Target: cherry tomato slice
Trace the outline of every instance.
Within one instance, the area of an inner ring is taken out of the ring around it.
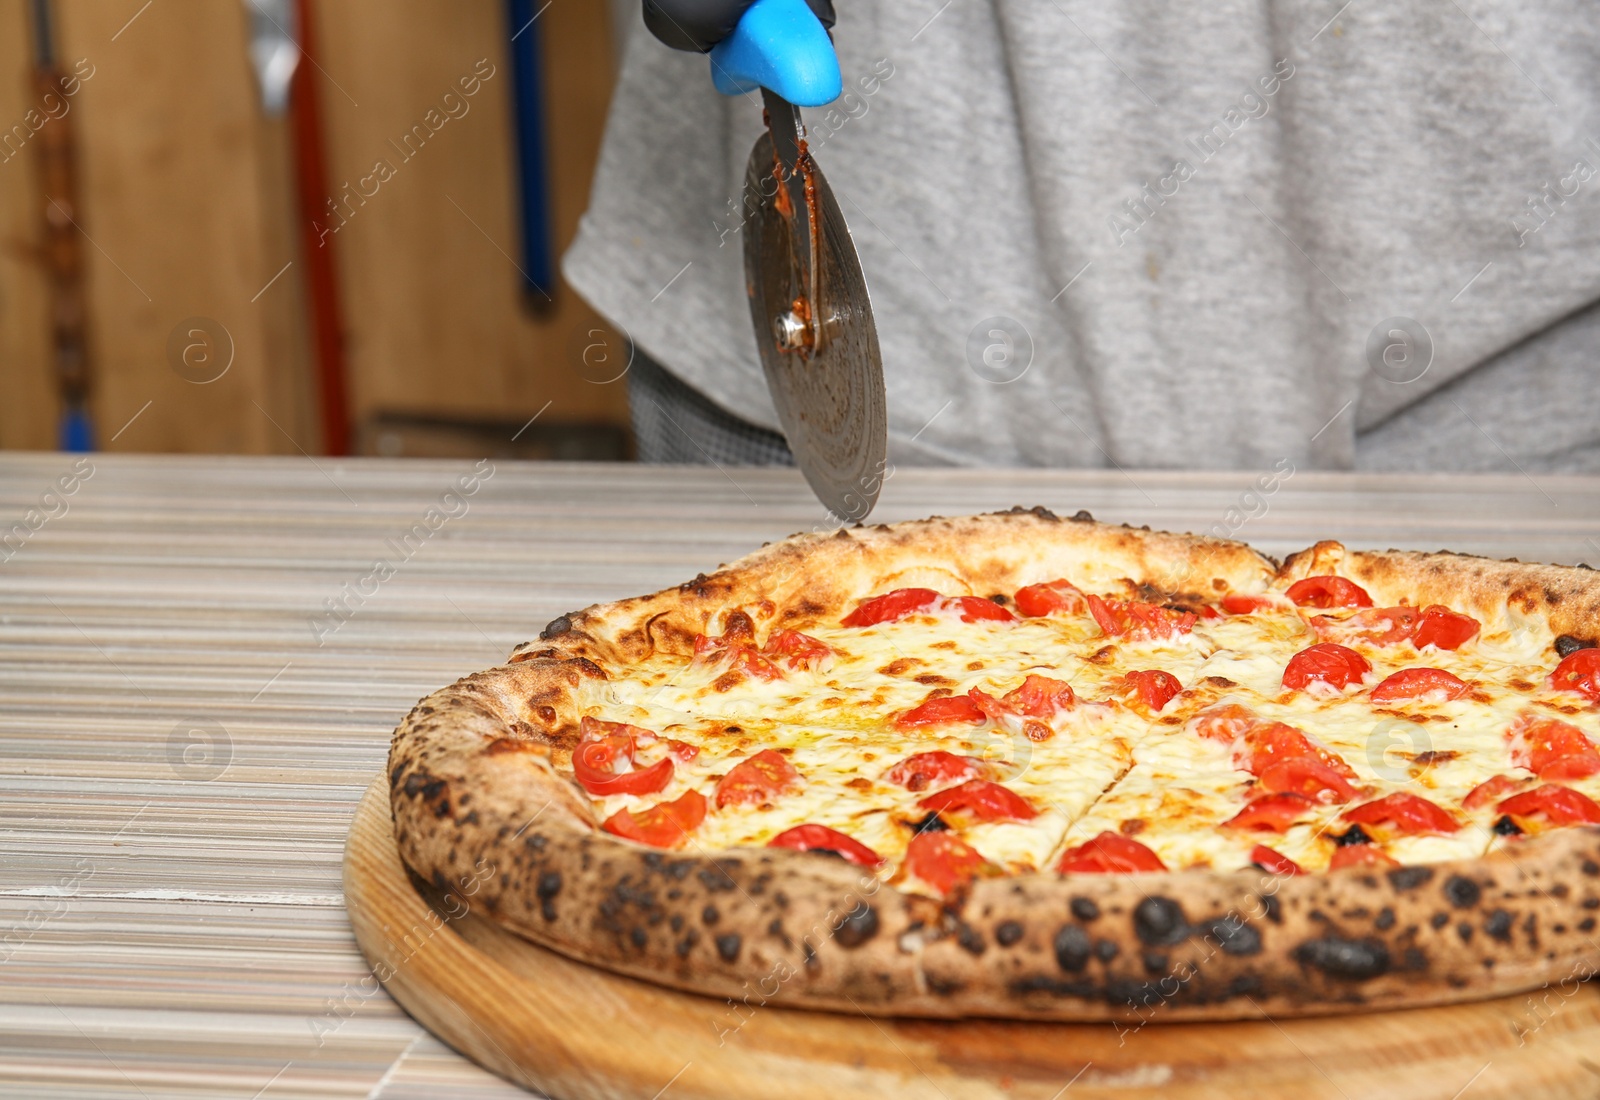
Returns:
[[[1365,825],[1386,825],[1404,835],[1447,835],[1459,831],[1461,826],[1452,815],[1431,801],[1409,792],[1398,792],[1345,810],[1342,816],[1349,822]]]
[[[959,610],[960,621],[969,623],[981,620],[1004,621],[1015,621],[1016,617],[1013,613],[993,600],[972,596],[947,597],[943,602],[943,607]]]
[[[1430,605],[1423,610],[1410,639],[1415,647],[1420,650],[1427,647],[1450,651],[1456,650],[1479,633],[1481,625],[1475,618],[1455,612],[1441,605]]]
[[[689,834],[704,820],[707,810],[706,798],[692,789],[675,800],[658,804],[639,811],[619,810],[608,818],[601,826],[606,832],[653,847],[662,848],[674,848],[682,845]]]
[[[1403,669],[1392,674],[1371,690],[1369,698],[1374,702],[1390,702],[1432,695],[1437,695],[1444,700],[1454,700],[1464,695],[1471,689],[1468,684],[1445,670],[1429,667]]]
[[[1571,780],[1585,778],[1600,771],[1600,752],[1589,738],[1575,725],[1553,718],[1525,712],[1515,720],[1506,732],[1511,744],[1511,761],[1516,766],[1526,768],[1544,780]]]
[[[1166,866],[1155,852],[1143,844],[1107,829],[1091,840],[1064,851],[1056,870],[1061,873],[1106,873],[1119,874],[1166,871]]]
[[[1064,578],[1023,587],[1015,593],[1014,602],[1019,612],[1026,617],[1041,617],[1056,613],[1064,613],[1080,615],[1086,613],[1087,605],[1082,592]]]
[[[945,895],[956,886],[990,870],[991,866],[985,858],[949,831],[929,831],[914,835],[908,844],[903,863],[905,871]]]
[[[719,809],[731,805],[760,805],[799,786],[800,775],[782,754],[773,749],[765,749],[754,754],[733,767],[717,784],[714,794],[714,804]]]
[[[929,795],[919,800],[918,807],[940,813],[964,813],[980,821],[1028,821],[1038,816],[1038,811],[1019,795],[1003,786],[986,780],[974,779]]]
[[[1337,848],[1330,859],[1329,871],[1361,866],[1391,868],[1400,866],[1399,862],[1374,845],[1368,844],[1353,844]]]
[[[1342,804],[1355,798],[1358,792],[1338,771],[1315,757],[1301,756],[1275,762],[1261,770],[1258,775],[1260,789],[1279,794],[1293,794],[1326,804]]]
[[[1353,684],[1359,684],[1372,667],[1365,658],[1351,649],[1331,643],[1317,643],[1295,654],[1288,663],[1282,677],[1283,687],[1293,690],[1305,690],[1312,684],[1323,684],[1335,690],[1342,690]]]
[[[1329,575],[1304,578],[1290,586],[1286,592],[1288,599],[1298,606],[1322,609],[1339,608],[1369,608],[1373,606],[1372,598],[1362,587],[1345,578]]]
[[[1290,792],[1279,792],[1254,799],[1233,817],[1221,824],[1226,827],[1242,829],[1271,831],[1281,833],[1298,822],[1304,820],[1317,809],[1317,803],[1302,794]]]
[[[1124,679],[1132,688],[1143,703],[1153,711],[1159,711],[1169,702],[1182,691],[1181,682],[1172,674],[1162,670],[1137,670],[1126,673]]]
[[[982,777],[988,771],[980,761],[941,750],[912,754],[893,766],[884,776],[885,781],[918,793],[933,786]]]
[[[1500,802],[1495,809],[1514,818],[1541,818],[1555,826],[1578,824],[1600,824],[1600,804],[1573,789],[1555,784],[1546,784],[1535,789],[1515,795]]]
[[[967,695],[985,714],[998,721],[1007,715],[1022,716],[1047,719],[1076,704],[1076,695],[1069,683],[1042,676],[1029,674],[1023,683],[999,699],[977,688],[971,689]]]
[[[1231,616],[1240,616],[1281,609],[1286,606],[1285,598],[1268,594],[1245,594],[1231,593],[1220,600],[1222,611]]]
[[[912,709],[896,715],[892,724],[902,729],[960,723],[981,723],[986,719],[983,710],[968,696],[948,696],[931,699]]]
[[[1586,648],[1575,651],[1559,662],[1550,676],[1551,686],[1559,690],[1573,691],[1582,694],[1593,702],[1600,702],[1600,648]]]
[[[1090,613],[1107,636],[1124,638],[1129,641],[1145,641],[1168,640],[1190,632],[1199,617],[1191,612],[1183,612],[1135,601],[1107,600],[1092,594],[1085,597]]]
[[[673,759],[668,756],[645,768],[632,767],[636,751],[635,738],[622,735],[581,742],[573,751],[572,764],[576,778],[589,794],[600,796],[655,793],[665,788],[670,782],[674,773]]]
[[[883,861],[873,850],[847,835],[820,824],[807,823],[786,830],[773,837],[768,843],[769,847],[786,848],[801,851],[817,851],[835,854],[849,862],[869,868],[877,866]]]
[[[814,670],[834,654],[834,650],[819,640],[801,632],[787,629],[772,631],[762,652],[766,657],[780,659],[792,669],[806,668]]]
[[[1416,607],[1399,606],[1387,608],[1368,608],[1342,619],[1325,616],[1314,616],[1308,624],[1319,637],[1327,641],[1343,642],[1356,640],[1382,646],[1397,644],[1410,638],[1422,613]]]
[[[755,678],[769,682],[783,678],[783,673],[779,668],[755,649],[753,643],[743,640],[747,635],[735,633],[731,630],[720,636],[697,635],[694,642],[694,661],[699,664],[726,662],[728,670],[744,672]]]
[[[1263,722],[1253,711],[1243,705],[1228,703],[1211,707],[1197,715],[1191,722],[1192,729],[1200,737],[1228,744],[1233,744]]]
[[[941,598],[933,589],[921,588],[903,588],[864,601],[842,620],[842,625],[849,627],[866,627],[894,621],[930,607]]]
[[[1270,874],[1289,876],[1303,874],[1303,870],[1297,863],[1268,846],[1259,844],[1252,849],[1250,857],[1251,863]]]
[[[1495,775],[1475,786],[1462,800],[1463,809],[1473,811],[1495,803],[1519,788],[1522,782],[1506,775]]]
[[[1272,767],[1291,760],[1302,760],[1323,765],[1345,779],[1354,779],[1355,773],[1340,755],[1315,743],[1302,731],[1285,723],[1259,720],[1235,743],[1234,764],[1262,778]]]

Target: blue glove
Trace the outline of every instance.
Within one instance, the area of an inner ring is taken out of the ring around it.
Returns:
[[[842,92],[842,79],[828,30],[835,21],[831,0],[644,0],[644,22],[656,37],[673,48],[709,52],[714,86],[725,95],[743,94],[764,87],[801,107],[816,107],[832,101]]]

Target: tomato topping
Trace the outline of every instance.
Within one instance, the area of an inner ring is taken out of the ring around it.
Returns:
[[[1520,781],[1505,775],[1495,775],[1474,787],[1462,800],[1462,807],[1470,811],[1480,809],[1501,799],[1522,785]]]
[[[1198,618],[1194,613],[1179,611],[1135,601],[1107,600],[1095,595],[1087,595],[1085,599],[1091,614],[1106,635],[1133,641],[1165,640],[1189,633]]]
[[[1339,776],[1348,779],[1355,778],[1355,773],[1338,754],[1319,745],[1302,731],[1285,723],[1258,720],[1256,725],[1245,733],[1240,741],[1235,743],[1234,764],[1261,778],[1274,766],[1293,760],[1322,764]]]
[[[1288,605],[1282,597],[1268,594],[1243,594],[1231,593],[1221,598],[1221,608],[1228,615],[1239,616],[1280,609]]]
[[[715,806],[719,809],[730,805],[761,804],[797,787],[800,781],[799,773],[780,752],[765,748],[735,765],[717,784],[714,795]]]
[[[1040,617],[1059,612],[1074,614],[1084,614],[1087,609],[1084,594],[1064,578],[1028,586],[1017,591],[1014,598],[1015,605],[1021,614],[1028,617]]]
[[[1360,682],[1371,669],[1371,664],[1358,653],[1343,646],[1330,643],[1317,643],[1294,655],[1288,663],[1282,677],[1283,686],[1292,690],[1306,690],[1315,682],[1339,690]]]
[[[786,848],[801,851],[831,852],[852,863],[869,868],[877,866],[883,861],[873,850],[847,835],[825,826],[809,823],[793,827],[772,838],[768,843],[769,847]]]
[[[1586,648],[1575,651],[1560,661],[1553,671],[1550,678],[1551,685],[1556,689],[1573,691],[1584,695],[1594,702],[1600,702],[1600,648]]]
[[[970,690],[968,696],[981,712],[998,722],[1009,716],[1047,719],[1075,704],[1076,696],[1069,683],[1042,676],[1029,674],[1023,683],[998,699],[976,687]],[[1050,731],[1044,730],[1044,736],[1048,737]]]
[[[1298,795],[1322,803],[1341,804],[1355,798],[1358,792],[1335,768],[1312,756],[1297,756],[1292,758],[1280,760],[1265,767],[1257,773],[1260,788],[1269,792]]]
[[[1367,866],[1391,868],[1400,866],[1400,863],[1372,844],[1352,844],[1336,848],[1330,860],[1329,871],[1350,867]]]
[[[1387,825],[1404,834],[1411,835],[1423,834],[1446,835],[1459,831],[1460,825],[1452,815],[1431,801],[1409,792],[1396,792],[1373,801],[1345,810],[1342,817],[1353,823],[1367,825]]]
[[[672,755],[685,762],[691,761],[701,752],[699,747],[683,741],[669,738],[665,740],[668,750]]]
[[[707,810],[706,798],[692,789],[675,800],[658,804],[639,811],[619,810],[608,818],[601,826],[606,832],[656,848],[672,848],[680,846],[689,834],[704,820]]]
[[[1265,830],[1282,833],[1316,809],[1317,803],[1302,794],[1290,792],[1281,792],[1254,799],[1232,818],[1222,823],[1226,827],[1255,830]]]
[[[1479,633],[1480,623],[1475,618],[1455,612],[1441,605],[1430,605],[1424,609],[1411,638],[1413,645],[1420,650],[1429,646],[1442,650],[1456,650]]]
[[[1559,826],[1575,824],[1600,824],[1600,804],[1579,792],[1560,785],[1546,784],[1535,789],[1515,795],[1500,802],[1496,808],[1500,812],[1516,818],[1542,817],[1553,825]]]
[[[1162,670],[1137,670],[1125,674],[1124,680],[1137,694],[1138,698],[1153,711],[1159,711],[1173,698],[1183,690],[1179,680],[1170,673]]]
[[[720,636],[697,635],[694,641],[694,661],[699,664],[726,662],[729,671],[737,670],[767,682],[783,678],[782,670],[755,649],[753,626],[748,616],[741,612],[735,612],[728,615],[726,631]]]
[[[1505,734],[1511,743],[1511,761],[1516,766],[1526,768],[1544,780],[1567,780],[1580,779],[1600,772],[1600,753],[1590,739],[1576,726],[1557,719],[1524,712],[1512,724]]]
[[[989,870],[991,866],[986,859],[952,833],[945,831],[929,831],[915,834],[908,844],[903,863],[906,872],[943,893],[948,893],[953,887]]]
[[[801,632],[787,629],[772,631],[762,653],[768,657],[781,659],[792,669],[806,668],[814,670],[825,660],[834,655],[833,649],[819,640]]]
[[[932,786],[981,777],[988,771],[980,761],[941,750],[912,754],[893,766],[883,777],[886,781],[914,792],[925,790]]]
[[[1229,703],[1212,707],[1196,716],[1191,723],[1195,733],[1203,738],[1232,744],[1256,727],[1263,724],[1263,720],[1244,705]]]
[[[1470,685],[1448,672],[1437,668],[1423,667],[1404,669],[1394,673],[1373,688],[1369,698],[1374,702],[1388,702],[1417,698],[1438,693],[1447,701],[1459,698],[1470,690]]]
[[[674,765],[670,755],[645,768],[635,768],[636,742],[632,736],[620,735],[581,742],[573,751],[572,764],[576,778],[589,794],[604,796],[620,794],[645,794],[658,792],[668,785],[674,773]]]
[[[991,600],[972,596],[944,597],[932,589],[907,587],[865,601],[841,621],[843,626],[864,627],[895,621],[917,612],[958,611],[960,620],[968,623],[980,620],[1014,621],[1015,617],[1010,611]]]
[[[842,625],[849,627],[865,627],[898,620],[916,612],[929,608],[940,599],[939,593],[927,588],[904,588],[864,601],[842,620]]]
[[[998,784],[980,779],[973,779],[954,787],[930,794],[919,801],[918,807],[940,813],[954,812],[965,813],[980,821],[1025,821],[1038,817],[1038,812],[1018,794]]]
[[[1156,853],[1141,843],[1108,830],[1088,841],[1064,851],[1056,870],[1061,873],[1111,873],[1116,874],[1165,871],[1167,868]]]
[[[945,599],[944,609],[959,609],[961,621],[968,623],[981,620],[1004,621],[1015,621],[1016,616],[1004,607],[992,600],[971,596],[959,596]]]
[[[986,714],[970,696],[946,696],[931,699],[912,709],[896,715],[893,720],[894,725],[903,729],[927,726],[961,723],[983,723]]]
[[[1303,874],[1303,870],[1297,863],[1268,846],[1258,844],[1252,850],[1250,857],[1252,863],[1268,873],[1287,876]]]
[[[1345,578],[1329,575],[1304,578],[1290,586],[1285,593],[1288,599],[1298,606],[1322,609],[1339,608],[1369,608],[1373,606],[1373,600],[1362,587]]]

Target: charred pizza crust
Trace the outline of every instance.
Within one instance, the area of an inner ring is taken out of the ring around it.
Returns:
[[[1315,573],[1338,571],[1387,596],[1470,605],[1486,616],[1516,615],[1572,638],[1591,639],[1600,623],[1600,581],[1584,570],[1432,554],[1354,552],[1323,542],[1278,566],[1242,544],[1060,518],[1038,509],[793,537],[675,589],[561,616],[505,666],[470,676],[422,700],[397,728],[390,755],[391,800],[401,854],[416,873],[444,891],[470,884],[482,912],[524,936],[588,963],[695,992],[756,1002],[896,1015],[1165,1020],[1312,1014],[1457,1001],[1514,992],[1600,965],[1600,829],[1560,829],[1480,860],[1293,877],[1196,871],[1127,876],[1038,874],[979,880],[941,901],[902,892],[846,862],[768,847],[703,853],[653,851],[601,832],[587,798],[555,765],[576,739],[578,717],[611,675],[656,652],[686,653],[719,611],[756,604],[770,608],[768,624],[837,614],[862,595],[918,583],[957,595],[1009,591],[1044,576],[1128,576],[1173,598],[1257,591]]]

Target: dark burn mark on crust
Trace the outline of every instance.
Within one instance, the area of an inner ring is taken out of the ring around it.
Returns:
[[[1333,978],[1350,981],[1366,981],[1388,972],[1391,963],[1387,947],[1377,939],[1351,939],[1335,936],[1326,936],[1304,942],[1293,950],[1292,955],[1302,966],[1314,968]]]
[[[731,963],[737,960],[742,946],[742,940],[739,933],[728,933],[717,937],[714,944],[719,955],[725,962]]]
[[[1521,835],[1523,831],[1508,815],[1503,815],[1492,825],[1492,830],[1496,835],[1505,836]]]
[[[1165,952],[1145,951],[1141,958],[1142,964],[1147,973],[1154,974],[1162,974],[1167,972],[1169,967],[1169,957]]]
[[[1432,869],[1426,866],[1417,865],[1388,871],[1386,877],[1396,891],[1409,891],[1425,884],[1432,880],[1434,873]]]
[[[1377,930],[1385,931],[1391,928],[1396,922],[1396,915],[1391,907],[1385,906],[1379,912],[1374,921],[1374,926]]]
[[[716,906],[707,904],[702,911],[702,921],[705,925],[710,926],[717,924],[720,918],[720,914]]]
[[[1450,918],[1447,912],[1440,911],[1433,914],[1429,921],[1430,927],[1436,930],[1442,928],[1449,923]]]
[[[879,929],[879,921],[875,908],[862,902],[845,916],[835,934],[835,938],[843,947],[850,948],[858,947],[874,937]]]
[[[1177,902],[1165,897],[1148,897],[1137,906],[1133,915],[1134,930],[1141,942],[1155,946],[1169,946],[1180,942],[1188,937],[1190,930],[1181,906]]]
[[[1330,835],[1336,846],[1343,847],[1359,844],[1371,844],[1371,838],[1362,828],[1359,824],[1351,826],[1345,833]]]
[[[1464,944],[1470,943],[1474,933],[1473,927],[1467,921],[1463,921],[1457,924],[1456,930],[1459,937]]]
[[[1482,892],[1481,887],[1476,883],[1462,875],[1453,875],[1443,884],[1443,891],[1447,899],[1454,908],[1461,909],[1471,908],[1480,902]]]
[[[1274,895],[1263,895],[1258,898],[1265,911],[1268,920],[1275,924],[1282,924],[1281,904],[1278,898]]]
[[[541,911],[545,921],[554,921],[557,915],[554,900],[560,894],[563,882],[561,871],[552,870],[542,873],[537,881],[536,895],[541,905]]]
[[[1596,647],[1596,640],[1582,638],[1569,634],[1563,634],[1556,637],[1554,641],[1554,648],[1559,657],[1564,658],[1579,650]]]
[[[1120,947],[1115,941],[1108,939],[1101,939],[1096,942],[1094,949],[1095,956],[1103,962],[1111,962],[1120,952]]]
[[[1510,913],[1503,909],[1497,908],[1490,913],[1484,923],[1484,931],[1491,939],[1508,944],[1511,940],[1511,931],[1514,919]]]
[[[1094,921],[1100,916],[1100,909],[1097,903],[1089,898],[1080,896],[1071,898],[1070,909],[1074,917],[1082,921]]]
[[[1249,956],[1259,954],[1263,948],[1259,931],[1236,916],[1227,916],[1214,919],[1207,924],[1205,929],[1208,936],[1215,940],[1224,953],[1235,956]]]
[[[539,636],[541,640],[549,640],[563,635],[572,630],[572,623],[569,615],[561,615],[549,622],[541,631]]]
[[[1011,947],[1023,938],[1024,932],[1023,926],[1015,920],[1006,920],[999,924],[995,931],[996,942],[1003,947]]]
[[[930,810],[925,816],[912,824],[913,831],[918,834],[933,831],[949,831],[949,825],[939,815],[937,811]]]
[[[987,945],[981,933],[965,922],[961,922],[957,929],[957,942],[961,948],[975,956],[981,956],[986,949]]]
[[[1052,944],[1057,964],[1061,970],[1068,972],[1082,972],[1087,966],[1091,956],[1092,948],[1090,937],[1080,926],[1065,923],[1057,932]]]
[[[630,936],[631,941],[636,948],[643,949],[648,943],[648,934],[644,928],[640,926],[636,926],[631,929]]]

